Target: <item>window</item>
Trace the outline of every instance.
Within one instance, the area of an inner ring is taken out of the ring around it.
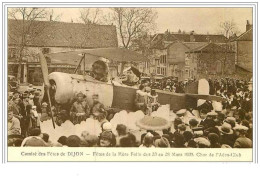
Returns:
[[[157,74],[161,74],[160,71],[160,67],[157,67]]]
[[[16,56],[16,49],[14,48],[8,48],[8,58],[15,58]]]
[[[42,52],[44,53],[42,54],[46,54],[50,53],[50,48],[43,48]]]

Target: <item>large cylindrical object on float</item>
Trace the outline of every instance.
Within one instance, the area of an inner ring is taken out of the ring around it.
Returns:
[[[57,72],[52,72],[49,76],[49,80],[55,83],[56,87],[55,97],[54,98],[56,102],[60,104],[64,104],[72,102],[76,97],[76,95],[80,92],[81,92],[86,95],[89,105],[93,104],[92,98],[93,94],[98,94],[99,96],[99,101],[105,105],[105,107],[111,107],[113,99],[113,85],[108,83],[104,83],[97,81],[96,81],[92,78],[88,76],[84,76],[80,75],[72,74]]]

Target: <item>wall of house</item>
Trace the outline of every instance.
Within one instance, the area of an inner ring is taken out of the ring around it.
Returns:
[[[222,53],[218,52],[220,53],[192,53],[197,55],[194,55],[194,61],[197,65],[197,77],[198,79],[203,78],[214,78],[223,77],[223,76],[227,77],[234,74],[235,72],[235,53]],[[226,61],[224,61],[225,59],[225,55],[226,57]]]
[[[189,50],[186,46],[181,43],[177,41],[177,42],[174,43],[168,46],[167,51],[167,61],[169,65],[169,69],[168,74],[170,76],[178,77],[179,80],[183,80],[184,79],[185,61],[185,52]]]
[[[185,74],[182,79],[182,80],[189,79],[197,79],[197,67],[199,59],[198,58],[198,54],[196,53],[191,53],[187,52],[186,54],[185,52],[185,65],[184,70],[185,68]],[[187,72],[188,69],[188,74]]]
[[[167,49],[153,49],[152,55],[149,57],[150,61],[149,69],[151,74],[167,76],[168,71],[168,67],[167,56]]]
[[[237,41],[237,63],[238,65],[242,65],[248,67],[248,68],[252,68],[253,62],[252,63],[253,59],[253,42],[251,41]]]

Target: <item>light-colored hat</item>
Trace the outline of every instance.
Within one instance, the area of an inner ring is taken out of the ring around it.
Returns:
[[[182,109],[178,111],[177,110],[176,115],[186,114],[184,113],[186,113],[186,109]]]
[[[106,131],[111,131],[112,129],[112,124],[110,122],[107,122],[103,123],[103,130]]]
[[[222,104],[218,102],[216,102],[215,105],[214,109],[216,110],[214,111],[221,112],[222,110]]]
[[[228,123],[224,122],[223,125],[218,127],[219,131],[224,134],[233,134],[233,131],[231,125]]]
[[[179,124],[178,127],[179,130],[184,131],[188,128],[187,127],[185,124]]]
[[[236,110],[237,108],[237,106],[233,106],[232,105],[231,110]]]
[[[201,145],[199,144],[204,145],[208,147],[210,146],[210,141],[203,137],[197,137],[199,138],[195,138],[194,140],[197,144]]]
[[[45,102],[43,102],[42,105],[42,107],[47,107],[49,105]]]
[[[208,111],[207,116],[217,116],[218,114],[214,111],[210,111],[212,112],[209,112]]]
[[[156,139],[154,142],[155,147],[164,147],[169,148],[170,147],[170,143],[169,142],[165,137],[161,137],[160,139]]]
[[[238,125],[238,124],[232,129],[236,130],[240,130],[247,131],[248,129],[248,127],[242,125]]]
[[[236,118],[234,117],[227,117],[225,120],[225,121],[230,122],[236,122]]]
[[[222,143],[221,148],[232,148],[232,147],[226,144],[223,144]]]

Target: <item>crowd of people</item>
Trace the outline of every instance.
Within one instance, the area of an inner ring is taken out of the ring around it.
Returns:
[[[41,90],[29,85],[28,89],[22,93],[16,91],[8,95],[8,146],[49,146],[60,147],[64,146],[73,147],[131,147],[196,148],[252,148],[252,119],[253,112],[252,103],[253,97],[250,82],[246,81],[231,79],[222,79],[220,80],[209,80],[210,90],[210,94],[221,96],[228,99],[216,107],[212,101],[205,101],[199,105],[197,109],[182,109],[176,112],[176,116],[170,128],[159,131],[148,130],[140,132],[140,135],[136,135],[136,131],[130,130],[127,125],[119,124],[116,127],[116,132],[112,130],[112,125],[110,122],[114,114],[105,109],[104,105],[100,103],[98,94],[93,94],[93,106],[88,104],[83,93],[78,93],[77,98],[72,104],[68,111],[62,110],[57,113],[54,109],[49,107],[48,103],[40,100],[41,95]],[[56,141],[49,141],[49,133],[41,133],[41,123],[49,119],[51,110],[55,117],[56,123],[60,122],[60,124],[69,119],[74,125],[76,125],[90,117],[96,119],[100,122],[102,131],[99,136],[90,134],[86,131],[83,131],[80,136],[75,135],[67,136],[62,136]],[[145,106],[136,100],[136,106],[146,114],[149,114],[157,109],[160,105],[157,100],[157,94],[153,88],[152,83],[144,82],[139,87],[137,94],[145,93],[149,99],[149,103]]]

